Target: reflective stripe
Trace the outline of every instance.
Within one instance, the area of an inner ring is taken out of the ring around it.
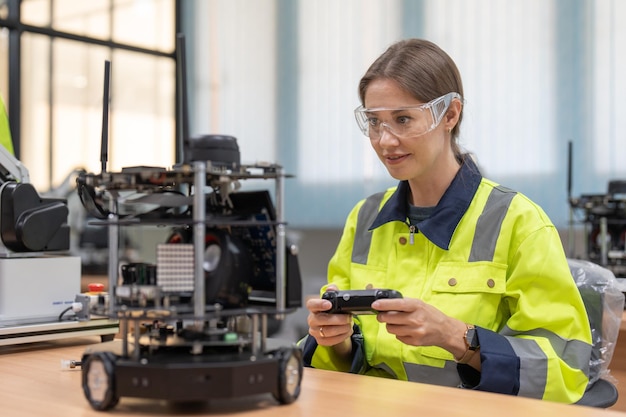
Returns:
[[[473,241],[468,262],[485,261],[493,261],[497,240],[500,234],[502,223],[510,205],[512,199],[518,193],[504,187],[498,186],[493,188],[488,198],[485,206],[477,222]]]
[[[542,398],[547,380],[547,363],[545,354],[535,340],[521,339],[513,336],[524,335],[544,338],[548,340],[556,353],[569,367],[576,369],[580,369],[588,375],[590,365],[589,360],[591,352],[591,346],[578,340],[565,340],[555,334],[544,329],[537,329],[527,332],[514,332],[506,325],[500,333],[505,336],[520,359],[520,388],[519,395],[537,398]]]
[[[383,370],[395,379],[399,379],[398,378],[394,370],[389,367],[386,363],[382,363],[380,364],[371,368],[379,369]]]
[[[518,394],[520,396],[542,399],[545,391],[547,380],[547,356],[535,341],[530,339],[521,339],[513,337],[506,337],[511,345],[515,353],[520,359],[520,388]]]
[[[414,382],[419,382],[437,385],[456,387],[461,386],[461,382],[457,368],[456,362],[452,361],[446,361],[444,367],[440,368],[431,366],[404,362],[404,365],[408,380]]]
[[[380,204],[386,192],[380,192],[367,198],[359,210],[355,232],[352,254],[352,262],[365,265],[367,262],[371,244],[372,232],[368,230],[378,214]]]
[[[548,339],[557,354],[569,367],[582,370],[588,375],[590,363],[589,360],[591,353],[591,345],[590,345],[579,340],[566,340],[551,332],[544,329],[539,329],[529,332],[524,333],[536,337],[544,337]]]

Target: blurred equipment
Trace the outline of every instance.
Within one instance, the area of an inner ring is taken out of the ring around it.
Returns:
[[[581,220],[584,225],[586,252],[588,260],[610,269],[616,276],[622,278],[626,277],[626,250],[625,246],[626,236],[626,180],[614,180],[609,182],[607,194],[585,194],[569,200],[572,210],[582,214]]]
[[[583,194],[578,197],[573,197],[571,191],[572,187],[573,151],[571,140],[568,145],[568,163],[567,186],[569,209],[569,249],[568,257],[574,257],[574,227],[576,223],[582,223],[584,227],[584,252],[587,260],[600,265],[608,269],[621,281],[626,278],[626,180],[612,180],[608,182],[607,192],[603,194]]]
[[[0,146],[0,345],[53,339],[74,336],[78,333],[98,335],[106,337],[114,335],[118,330],[117,322],[102,319],[92,323],[84,311],[72,320],[60,320],[60,316],[70,309],[82,311],[83,304],[76,298],[80,291],[81,269],[80,258],[68,255],[70,243],[70,229],[68,225],[68,209],[66,199],[42,198],[30,182],[28,171],[4,146]]]

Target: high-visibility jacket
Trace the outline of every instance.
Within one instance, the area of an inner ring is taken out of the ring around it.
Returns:
[[[429,218],[410,228],[407,218],[408,183],[402,181],[398,186],[360,201],[348,216],[341,240],[328,266],[328,281],[340,289],[387,288],[398,290],[406,297],[417,298],[464,322],[476,325],[480,345],[481,373],[467,365],[457,364],[450,352],[435,346],[416,347],[399,342],[373,314],[354,317],[353,359],[349,369],[333,355],[331,347],[318,346],[312,336],[301,341],[306,366],[451,386],[458,386],[569,403],[578,401],[586,389],[591,349],[591,331],[582,298],[572,277],[558,232],[542,209],[520,193],[505,188],[483,177],[470,159],[466,158],[455,178]]]
[[[2,97],[0,95],[0,145],[3,146],[12,154],[14,153],[13,145],[11,136],[11,132],[9,127],[8,118]]]

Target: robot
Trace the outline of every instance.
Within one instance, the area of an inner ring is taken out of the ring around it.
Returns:
[[[299,396],[303,369],[301,353],[296,345],[273,345],[267,334],[268,320],[280,320],[301,305],[301,281],[297,258],[297,248],[287,242],[286,227],[282,214],[283,168],[275,164],[244,165],[240,163],[236,138],[212,135],[188,140],[184,161],[170,169],[154,167],[128,167],[119,172],[83,173],[77,178],[77,189],[85,208],[109,229],[109,299],[92,306],[97,312],[119,321],[123,339],[86,349],[81,359],[82,385],[86,399],[95,410],[111,410],[124,396],[175,401],[197,401],[271,393],[280,404],[292,403]],[[169,228],[168,238],[157,246],[157,263],[118,264],[118,238],[120,228],[156,225]],[[275,205],[269,190],[241,191],[241,182],[258,179],[275,181]]]

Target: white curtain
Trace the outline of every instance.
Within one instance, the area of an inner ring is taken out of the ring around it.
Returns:
[[[196,101],[197,131],[237,135],[244,160],[288,158],[296,176],[287,201],[290,222],[303,227],[340,227],[356,200],[394,184],[357,128],[351,111],[358,105],[357,84],[367,67],[390,44],[406,36],[422,36],[440,45],[456,61],[464,81],[466,105],[460,145],[476,154],[485,176],[524,193],[540,204],[559,228],[567,224],[566,186],[568,141],[574,141],[575,171],[574,194],[604,192],[609,178],[626,178],[626,152],[622,135],[624,124],[625,71],[626,29],[619,23],[626,19],[626,2],[615,0],[507,0],[424,0],[417,5],[407,0],[298,0],[296,4],[279,0],[197,1],[197,25]],[[296,19],[287,33],[276,31],[284,5],[297,8]],[[288,135],[298,146],[289,147],[288,155],[277,137],[281,124],[291,121],[297,128]],[[287,81],[298,88],[292,102],[280,102],[276,99],[278,84]],[[294,37],[296,56],[284,58],[276,49],[284,37]],[[284,72],[285,59],[296,62],[295,71]],[[277,70],[285,79],[276,79]]]
[[[262,161],[274,162],[276,157],[276,44],[276,2],[272,0],[251,1],[247,0],[196,0],[194,9],[195,29],[193,36],[195,66],[189,88],[195,90],[189,95],[195,98],[190,107],[195,121],[190,134],[222,134],[237,137],[243,163],[251,163]]]
[[[626,179],[626,131],[626,102],[624,98],[626,94],[626,27],[623,22],[626,18],[626,2],[617,0],[599,0],[592,3],[590,14],[592,57],[592,102],[588,105],[590,117],[593,121],[592,131],[587,144],[587,149],[590,153],[590,169],[606,179]]]
[[[299,130],[298,179],[308,184],[331,184],[360,183],[382,178],[387,179],[388,175],[372,150],[369,141],[358,129],[352,112],[359,104],[357,89],[359,80],[373,60],[390,44],[402,37],[401,12],[402,1],[358,0],[339,1],[329,0],[314,1],[299,0],[299,87],[298,110]]]

